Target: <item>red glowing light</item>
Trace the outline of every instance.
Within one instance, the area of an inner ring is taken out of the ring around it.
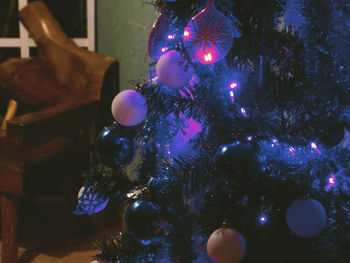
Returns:
[[[311,143],[311,147],[317,152],[320,154],[321,154],[321,151],[320,151],[315,143]]]
[[[168,38],[170,40],[174,39],[176,37],[173,35],[168,35],[167,39]]]
[[[291,148],[290,146],[289,151],[293,156],[295,156],[295,149],[292,147]]]
[[[163,53],[169,49],[167,47],[163,47],[161,50]]]
[[[191,35],[190,34],[187,30],[185,31],[184,32],[184,37],[187,38]]]
[[[205,62],[211,62],[213,59],[213,57],[211,53],[207,53],[209,54],[204,55],[204,58]]]

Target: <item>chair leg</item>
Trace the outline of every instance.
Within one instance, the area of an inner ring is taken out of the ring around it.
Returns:
[[[19,201],[19,197],[0,194],[1,202],[1,206],[2,224],[1,228],[2,234],[2,250],[1,263],[17,263],[18,253],[18,219]]]

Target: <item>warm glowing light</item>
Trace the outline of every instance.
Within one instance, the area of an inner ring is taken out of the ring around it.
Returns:
[[[230,96],[233,103],[234,101],[234,92],[232,91],[230,91]]]
[[[204,61],[207,62],[211,62],[213,59],[213,57],[211,53],[207,53],[209,54],[205,54],[204,57]]]
[[[170,35],[167,36],[168,39],[171,40],[175,38],[175,36],[170,34]]]
[[[230,88],[233,89],[237,88],[238,87],[238,83],[234,82],[233,81],[230,85]]]
[[[289,148],[289,152],[294,156],[295,156],[295,150],[292,146]]]
[[[311,147],[317,152],[320,154],[321,154],[321,151],[320,151],[315,143],[311,143]]]
[[[168,50],[168,47],[163,47],[161,50],[163,53]]]
[[[327,187],[327,191],[328,190],[333,186],[335,185],[335,177],[333,173],[329,179],[328,178],[329,184]]]

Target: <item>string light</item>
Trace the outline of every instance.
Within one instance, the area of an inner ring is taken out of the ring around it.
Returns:
[[[175,38],[175,36],[171,34],[166,37],[170,40],[171,40]]]
[[[252,136],[248,136],[247,139],[249,141],[253,140],[252,139]]]
[[[190,33],[188,31],[184,31],[184,37],[189,37],[190,35]]]
[[[294,157],[295,155],[295,149],[291,146],[290,145],[289,151]]]
[[[241,108],[241,112],[245,118],[246,116],[247,118],[246,110],[243,108]]]
[[[320,151],[315,143],[311,143],[312,150],[313,148],[317,153],[321,155],[321,151]]]
[[[236,82],[232,82],[229,86],[230,89],[234,89],[238,87],[238,83]]]
[[[267,216],[264,214],[262,214],[259,218],[259,222],[262,226],[263,225],[267,223]]]
[[[328,190],[335,185],[335,175],[333,174],[331,174],[331,178],[330,176],[328,180],[329,183],[327,187],[327,191]]]
[[[207,62],[211,62],[213,59],[213,55],[210,53],[206,54],[204,56],[204,61]]]
[[[168,47],[163,47],[161,50],[163,53],[167,51],[168,49]]]
[[[231,91],[230,92],[231,101],[234,102],[234,93],[235,92]]]

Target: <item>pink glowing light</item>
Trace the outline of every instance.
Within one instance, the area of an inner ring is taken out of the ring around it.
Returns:
[[[327,187],[327,191],[328,190],[335,185],[335,177],[333,173],[329,179],[328,178],[329,184]]]
[[[231,101],[234,102],[234,93],[235,92],[231,91],[230,92]]]
[[[234,89],[238,87],[238,83],[234,82],[232,82],[229,87],[230,89]]]
[[[246,116],[247,118],[246,110],[243,108],[241,108],[241,112],[245,118]]]
[[[166,37],[170,40],[171,40],[175,38],[175,36],[171,34]]]
[[[167,51],[168,49],[168,47],[163,47],[161,50],[163,53]]]
[[[319,154],[321,155],[321,151],[320,151],[315,143],[311,143],[311,147]]]
[[[247,139],[248,141],[252,141],[253,136],[252,138],[252,136],[248,136]]]
[[[190,35],[190,33],[186,30],[185,32],[184,30],[184,35],[185,39],[189,37]]]
[[[292,146],[289,148],[289,152],[294,156],[295,156],[295,150]]]

